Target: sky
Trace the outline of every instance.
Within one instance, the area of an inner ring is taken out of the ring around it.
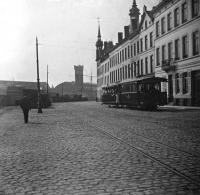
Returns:
[[[0,22],[1,26],[0,35],[0,80],[23,81],[37,81],[36,56],[36,36],[38,37],[39,47],[39,61],[40,81],[46,82],[47,76],[47,64],[49,71],[49,84],[54,86],[66,81],[74,81],[74,65],[84,65],[84,82],[90,82],[90,74],[94,76],[92,82],[96,83],[96,66],[95,57],[96,51],[95,44],[97,39],[98,25],[97,17],[100,18],[101,33],[103,41],[110,41],[117,42],[117,33],[123,30],[124,26],[129,24],[129,9],[131,8],[133,0],[0,0]],[[142,14],[144,4],[150,9],[157,4],[159,0],[135,0]]]

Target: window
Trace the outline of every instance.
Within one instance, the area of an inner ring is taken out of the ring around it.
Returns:
[[[147,50],[147,49],[148,45],[147,47],[148,42],[147,35],[145,37],[145,50]]]
[[[161,33],[164,34],[165,32],[165,20],[164,16],[161,20]]]
[[[151,32],[150,35],[150,47],[154,46],[153,45],[153,32]]]
[[[199,0],[192,0],[192,17],[195,17],[199,15]]]
[[[137,66],[136,62],[134,62],[134,75],[136,78],[136,66]]]
[[[140,47],[142,53],[143,51],[143,39],[140,39]]]
[[[162,47],[162,61],[165,61],[166,57],[166,46],[164,44]]]
[[[127,64],[125,67],[125,79],[127,79]]]
[[[176,93],[179,93],[180,92],[179,81],[179,76],[178,72],[175,76],[175,85]]]
[[[178,60],[180,59],[180,50],[179,52],[180,44],[180,40],[178,39],[176,40],[175,41],[175,59]]]
[[[128,46],[128,60],[130,57],[130,46]]]
[[[130,71],[131,71],[130,64],[128,64],[128,78],[130,78],[130,74],[131,76]]]
[[[137,75],[141,74],[140,73],[139,65],[140,65],[139,61],[138,59],[137,68]]]
[[[136,44],[134,42],[134,56],[136,56]]]
[[[160,64],[160,48],[157,48],[156,51],[156,56],[157,66],[161,65]]]
[[[187,16],[188,18],[187,13],[187,3],[186,2],[182,4],[182,23],[183,23],[187,21]]]
[[[139,41],[137,41],[137,54],[139,54]]]
[[[180,21],[180,15],[179,8],[176,8],[174,12],[174,26],[177,27],[179,25]]]
[[[118,65],[120,63],[119,54],[118,52],[117,56],[118,54]]]
[[[147,75],[148,73],[148,57],[146,57],[145,60],[145,69]]]
[[[145,29],[147,29],[147,21],[145,21]]]
[[[153,73],[153,55],[151,55],[150,58],[150,73]]]
[[[141,59],[141,75],[143,75],[143,59]]]
[[[127,60],[127,48],[125,48],[125,60]]]
[[[133,56],[133,46],[131,44],[131,49],[130,54],[131,52],[131,59]]]
[[[122,61],[122,52],[120,50],[120,64]]]
[[[159,21],[157,21],[156,24],[156,37],[159,37],[160,31]]]
[[[131,65],[131,78],[133,78],[133,62]]]
[[[173,51],[173,46],[171,41],[169,44],[168,42],[168,59],[171,60],[172,59]]]
[[[199,33],[200,32],[196,31],[195,32],[194,31],[192,35],[193,47],[193,55],[198,55],[199,53]]]
[[[182,80],[183,90],[183,94],[188,93],[188,81],[187,72],[186,72],[182,74]]]
[[[122,63],[124,60],[124,48],[122,51]]]
[[[183,54],[183,58],[187,58],[188,56],[188,37],[186,36],[185,35],[182,39],[182,47],[183,51],[182,49]]]
[[[171,30],[172,26],[172,13],[170,12],[167,16],[167,27],[168,31]]]
[[[118,69],[117,73],[118,71],[118,82],[120,79],[120,70]]]

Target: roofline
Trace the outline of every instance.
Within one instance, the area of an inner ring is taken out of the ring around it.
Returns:
[[[165,6],[163,5],[165,5],[171,1],[173,0],[163,0],[163,1],[159,3],[154,7],[153,6],[152,10],[153,15],[156,11],[157,12]]]

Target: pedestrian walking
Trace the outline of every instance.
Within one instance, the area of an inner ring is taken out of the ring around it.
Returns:
[[[29,110],[31,109],[31,105],[30,98],[26,96],[25,96],[20,100],[20,104],[19,104],[23,112],[24,118],[24,123],[28,123],[28,118]]]

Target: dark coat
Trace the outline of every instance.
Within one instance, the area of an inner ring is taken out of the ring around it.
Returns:
[[[24,110],[29,111],[31,108],[31,102],[29,98],[27,97],[23,97],[25,98],[21,99],[19,104],[23,111]]]

